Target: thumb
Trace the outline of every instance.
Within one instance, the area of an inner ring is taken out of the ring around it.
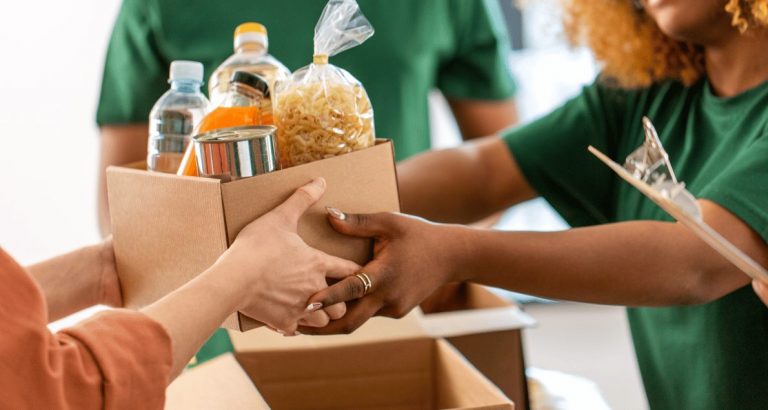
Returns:
[[[310,182],[300,187],[285,201],[272,211],[284,217],[293,224],[297,224],[300,217],[313,205],[320,199],[325,191],[326,183],[323,178],[315,178]]]
[[[365,238],[382,236],[393,231],[396,222],[392,214],[388,213],[364,214],[348,214],[332,207],[326,207],[328,214],[330,223],[335,230],[346,235]]]

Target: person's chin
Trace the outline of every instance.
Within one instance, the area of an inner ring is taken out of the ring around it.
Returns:
[[[695,42],[699,35],[697,35],[698,30],[680,19],[673,16],[658,16],[655,20],[662,33],[671,38],[680,41],[688,41]]]

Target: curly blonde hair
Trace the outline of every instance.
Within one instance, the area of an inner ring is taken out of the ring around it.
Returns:
[[[703,49],[692,44],[675,40],[663,34],[651,17],[645,13],[637,0],[562,0],[565,13],[565,31],[573,45],[587,45],[602,65],[603,78],[623,87],[643,87],[663,79],[674,79],[689,85],[698,80],[704,73]],[[768,0],[727,0],[724,10],[731,14],[732,24],[743,33],[754,27],[768,27]]]

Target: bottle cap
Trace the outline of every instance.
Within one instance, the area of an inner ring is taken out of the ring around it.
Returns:
[[[203,64],[199,62],[180,60],[176,60],[171,63],[170,68],[170,81],[179,80],[190,80],[202,83],[203,81]]]
[[[255,89],[259,91],[267,98],[270,94],[268,82],[262,77],[252,73],[244,71],[235,71],[232,75],[230,80],[230,84],[235,82],[243,84]]]
[[[265,49],[268,47],[268,35],[266,27],[258,23],[248,22],[239,25],[235,30],[234,35],[234,48],[236,50],[246,43],[258,43],[263,45]]]

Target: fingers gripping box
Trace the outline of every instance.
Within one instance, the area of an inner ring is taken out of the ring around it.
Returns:
[[[399,212],[399,200],[392,142],[379,139],[374,147],[254,177],[224,183],[216,179],[173,175],[146,171],[143,163],[107,168],[107,182],[117,269],[121,284],[123,300],[126,307],[137,308],[154,302],[187,282],[209,267],[232,243],[241,229],[285,200],[299,187],[316,177],[324,177],[327,183],[325,195],[299,221],[298,232],[307,244],[330,254],[364,264],[372,257],[370,240],[344,236],[334,231],[327,222],[325,207],[332,206],[354,213]],[[226,320],[225,327],[243,331],[258,327],[259,323],[241,314],[236,314]]]

